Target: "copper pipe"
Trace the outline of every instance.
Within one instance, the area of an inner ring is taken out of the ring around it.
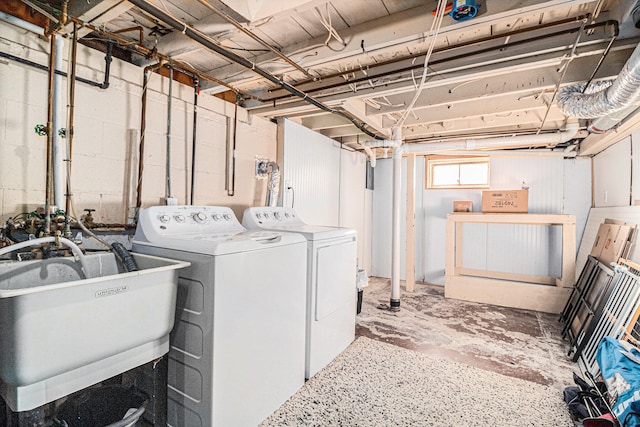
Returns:
[[[68,20],[68,4],[69,0],[63,0],[62,6],[61,9],[61,15],[60,20],[59,22],[61,27],[65,26]]]
[[[308,77],[313,78],[313,77],[307,70],[303,68],[294,61],[273,47],[250,30],[246,28],[233,18],[221,10],[212,5],[206,0],[197,0],[202,4],[245,34],[265,47],[280,58]]]
[[[53,31],[50,35],[50,45],[49,66],[47,120],[46,169],[45,198],[45,221],[44,234],[49,236],[51,229],[51,222],[50,209],[53,192],[53,155],[54,133],[53,125],[54,107],[54,88],[55,66],[55,45],[56,35]]]
[[[73,36],[71,42],[71,55],[69,67],[69,76],[67,80],[68,90],[68,99],[67,122],[66,130],[67,150],[67,178],[65,206],[65,231],[68,232],[69,228],[69,214],[71,211],[71,200],[73,195],[71,191],[71,173],[73,146],[74,130],[75,89],[75,81],[77,65],[77,47],[78,43],[77,32],[78,28],[77,23],[73,22]]]
[[[138,43],[139,45],[143,45],[144,39],[144,28],[141,26],[137,26],[135,27],[131,27],[113,31],[113,34],[119,34],[127,32],[136,31],[140,32],[139,33],[139,39]]]
[[[131,40],[114,33],[102,29],[91,24],[86,23],[74,17],[69,16],[69,20],[78,23],[79,26],[83,26],[103,36],[110,38],[125,49],[147,58],[155,58],[164,63],[170,63],[176,69],[196,76],[201,80],[206,80],[225,87],[233,91],[242,95],[246,99],[255,99],[261,101],[251,94],[240,90],[208,74],[198,70],[180,61],[175,60],[154,50],[149,49],[140,44],[132,44]]]
[[[198,70],[180,61],[173,60],[169,57],[158,52],[154,49],[149,49],[141,44],[132,44],[131,40],[114,33],[92,25],[72,16],[67,16],[67,21],[77,23],[79,27],[85,27],[97,33],[102,36],[110,38],[125,49],[133,53],[149,58],[156,58],[160,61],[170,63],[176,70],[183,71],[198,77],[201,80],[205,80],[227,88],[237,94],[241,94],[244,99],[253,99],[260,102],[264,101],[249,93],[238,89],[208,74]],[[49,18],[54,22],[61,22],[52,13],[28,0],[20,0]]]

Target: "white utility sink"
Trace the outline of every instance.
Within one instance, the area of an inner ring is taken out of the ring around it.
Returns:
[[[85,279],[78,262],[71,258],[53,258],[45,260],[0,262],[0,394],[14,412],[30,410],[155,359],[169,351],[169,333],[173,327],[178,276],[177,270],[186,267],[190,263],[132,253],[140,271],[123,272],[112,253],[104,252],[85,256],[90,278]]]

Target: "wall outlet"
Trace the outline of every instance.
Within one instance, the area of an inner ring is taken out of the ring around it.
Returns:
[[[173,197],[168,197],[164,200],[166,201],[166,205],[170,206],[174,206],[178,204],[177,198]]]

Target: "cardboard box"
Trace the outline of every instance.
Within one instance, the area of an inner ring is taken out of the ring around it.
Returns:
[[[592,250],[590,254],[609,267],[611,262],[616,263],[623,253],[627,245],[630,235],[633,231],[633,227],[627,225],[609,224],[605,223],[600,225]]]
[[[528,190],[488,190],[482,192],[482,212],[487,213],[528,213]]]
[[[473,205],[472,201],[454,201],[453,204],[453,212],[472,212],[473,210]]]

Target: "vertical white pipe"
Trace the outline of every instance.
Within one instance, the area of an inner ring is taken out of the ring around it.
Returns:
[[[402,140],[401,129],[396,127],[393,133],[393,137],[396,144],[393,150],[393,171],[392,220],[392,254],[391,277],[391,290],[390,307],[391,311],[398,311],[400,308],[400,254],[401,197],[402,185],[401,187],[402,173],[402,157],[403,149],[401,145]]]
[[[59,129],[66,123],[66,111],[65,92],[62,87],[62,76],[55,74],[54,79],[53,95],[54,101],[52,128],[53,136],[53,167],[54,205],[59,209],[65,207],[65,190],[66,186],[65,173],[65,163],[66,149],[64,140],[58,134]],[[56,37],[55,44],[55,70],[62,70],[64,41],[64,37]]]

